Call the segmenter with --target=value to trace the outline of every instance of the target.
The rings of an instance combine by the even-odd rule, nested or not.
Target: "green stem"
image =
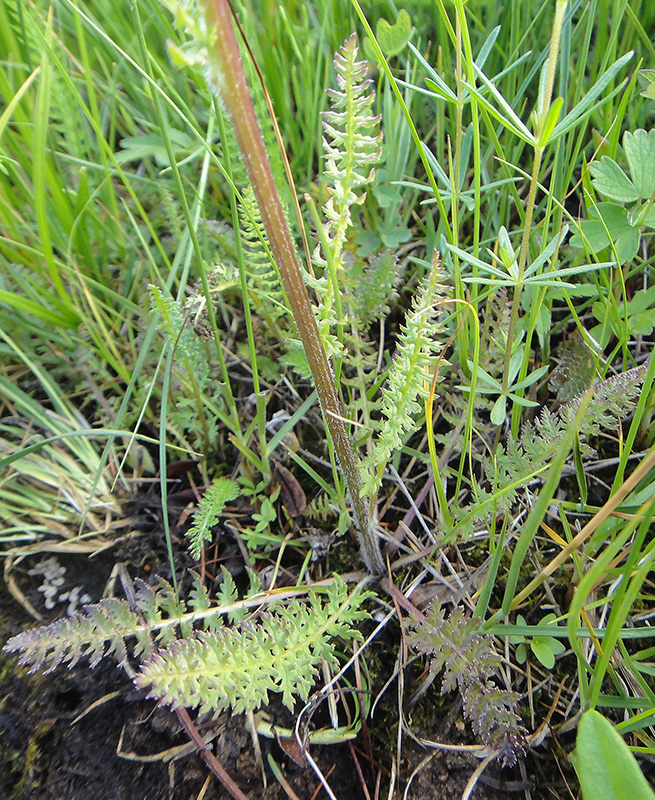
[[[239,271],[245,323],[246,328],[250,362],[256,406],[258,441],[262,466],[262,475],[264,483],[268,484],[270,480],[270,467],[267,450],[266,423],[266,397],[261,391],[254,334],[251,317],[250,300],[244,256],[239,224],[237,201],[234,189],[230,186],[230,205],[232,217],[232,223],[235,235],[235,253]],[[223,143],[227,141],[226,123],[222,110],[218,109],[219,134]],[[228,146],[224,146],[223,153],[226,171],[230,178],[233,178],[230,155]]]
[[[354,450],[335,386],[333,375],[321,338],[278,192],[273,177],[244,72],[227,0],[203,0],[213,46],[209,50],[212,83],[217,87],[231,122],[257,201],[273,254],[281,276],[310,367],[327,426],[333,442],[351,498],[363,560],[371,573],[380,575],[385,568],[380,551],[375,514],[375,498],[361,497],[362,483],[357,455]]]
[[[509,395],[509,374],[513,343],[518,319],[530,241],[532,223],[539,180],[539,173],[546,142],[541,141],[542,132],[550,111],[562,27],[568,0],[557,0],[551,42],[545,86],[541,98],[541,107],[536,109],[534,158],[530,186],[527,198],[523,232],[517,267],[517,275],[510,319],[507,334],[502,380],[502,395]],[[512,415],[518,421],[520,409],[517,405]]]
[[[512,344],[518,319],[523,286],[524,275],[529,247],[530,236],[540,169],[543,151],[543,147],[536,147],[534,154],[532,176],[527,200],[523,234],[518,262],[518,273],[514,292],[512,310],[508,328],[502,382],[502,388],[503,394],[507,394],[509,387],[509,371],[512,352]]]

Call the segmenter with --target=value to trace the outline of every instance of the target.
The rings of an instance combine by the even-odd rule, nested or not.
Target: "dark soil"
[[[222,800],[230,796],[197,755],[173,712],[158,707],[135,690],[127,674],[109,659],[91,671],[84,662],[69,670],[63,667],[47,675],[30,675],[16,664],[16,658],[0,653],[0,800]],[[396,682],[385,692],[363,734],[353,743],[310,748],[311,753],[338,800],[375,800],[388,797],[393,773],[396,799],[401,797],[409,781],[409,800],[459,800],[479,761],[470,755],[425,749],[404,734],[400,764],[392,771],[397,744],[398,719]],[[212,732],[211,751],[250,800],[269,800],[327,798],[327,793],[311,768],[298,766],[274,740],[259,738],[266,774],[266,788],[244,716],[223,714],[212,720],[195,720],[202,734]],[[161,530],[156,496],[141,509],[132,509],[132,523],[141,521],[142,532],[119,540],[114,548],[95,558],[72,554],[58,557],[66,569],[65,591],[81,583],[93,603],[102,597],[115,564],[124,563],[130,576],[151,582],[158,575],[170,580],[170,568]],[[576,784],[563,750],[555,759],[543,748],[511,769],[490,764],[472,794],[473,800],[502,800],[510,797],[543,798],[571,797],[555,762],[568,772],[566,778]],[[441,697],[435,684],[408,715],[415,734],[433,741],[471,744],[457,700]],[[388,679],[396,659],[399,631],[388,628],[371,648],[369,662],[376,696]],[[28,601],[49,622],[67,613],[65,602],[46,612],[38,584],[41,579],[28,574],[42,555],[26,558],[12,574]],[[2,584],[0,588],[0,644],[35,622]],[[224,536],[215,544],[216,564],[227,565],[238,583],[246,581],[241,554],[230,536]],[[184,576],[193,565],[175,521],[172,526],[176,573]],[[293,725],[293,717],[280,706],[266,710],[274,723],[285,728]],[[280,768],[289,789],[284,789],[268,766],[269,754]],[[351,566],[357,556],[346,557],[343,544],[330,555],[331,562],[345,559]],[[408,685],[420,674],[419,666],[415,675],[411,669],[405,677]],[[120,581],[113,592],[121,597]],[[313,721],[318,723],[322,708]]]
[[[108,661],[91,670],[82,663],[70,671],[63,667],[48,675],[30,675],[16,665],[15,657],[0,656],[0,799],[13,800],[221,800],[230,796],[194,752],[172,711],[160,709],[136,692],[126,674]],[[312,748],[312,753],[338,800],[366,798],[362,775],[371,798],[388,796],[396,730],[395,691],[388,691],[390,707],[381,706],[368,724],[374,764],[367,758],[363,742]],[[474,757],[424,749],[405,736],[395,795],[400,797],[411,775],[410,799],[417,800],[449,800],[460,797],[477,763]],[[268,769],[265,789],[244,717],[224,714],[212,721],[214,754],[251,800],[277,800],[289,796]],[[535,761],[530,768],[503,770],[491,766],[472,794],[478,800],[500,800],[509,796],[541,798],[567,795],[548,791]],[[269,753],[280,767],[290,788],[301,800],[327,796],[313,770],[297,766],[273,740],[260,739],[265,764]],[[91,571],[85,556],[67,557],[67,571],[76,581],[83,570],[86,579],[85,590],[97,600],[111,571],[112,559],[96,562]],[[3,585],[0,591],[0,634],[3,641],[33,623]],[[132,545],[142,563],[163,568],[157,552],[149,551],[148,535]],[[421,716],[425,729],[418,733],[436,738],[444,733],[443,720],[431,719],[424,702]],[[462,736],[463,723],[455,718],[449,724],[455,739]],[[39,594],[33,586],[27,597],[41,611]],[[433,717],[444,716],[435,704]]]
[[[136,696],[128,680],[110,664],[101,665],[93,672],[82,666],[45,676],[28,676],[4,657],[0,725],[0,797],[12,800],[189,800],[201,797],[205,800],[221,800],[230,796],[193,753],[167,760],[187,740],[174,714]],[[216,723],[220,731],[214,753],[251,800],[277,800],[288,796],[270,773],[265,790],[243,717],[223,715]],[[435,753],[413,780],[409,797],[418,800],[447,800],[459,798],[476,764],[475,759]],[[356,800],[366,797],[349,747],[342,745],[314,749],[313,753],[338,800]],[[269,751],[282,767],[287,782],[300,799],[327,796],[311,769],[299,767],[287,758],[275,742],[261,740],[265,759]],[[492,786],[480,784],[473,797],[499,800],[526,787],[523,782],[504,783],[496,776]],[[402,771],[403,783],[429,752],[410,744],[405,750]],[[358,758],[373,797],[377,770],[368,768],[360,752]],[[381,796],[387,796],[389,778],[384,769],[381,774]]]

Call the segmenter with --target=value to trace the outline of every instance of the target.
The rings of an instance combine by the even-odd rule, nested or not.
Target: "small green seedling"
[[[279,548],[284,540],[284,534],[276,533],[272,527],[278,517],[275,505],[280,492],[279,485],[269,498],[265,496],[262,500],[259,511],[252,514],[252,518],[256,523],[255,528],[246,528],[240,533],[250,551],[255,557],[262,558],[274,548]]]
[[[510,642],[518,645],[515,653],[516,661],[521,664],[526,662],[528,654],[528,646],[539,662],[547,669],[553,669],[555,662],[555,657],[565,651],[565,647],[562,642],[551,635],[547,634],[542,636],[527,637],[520,635],[513,635],[508,638]],[[538,623],[538,627],[556,627],[556,615],[551,612]],[[527,624],[522,615],[517,615],[517,624],[523,626]]]

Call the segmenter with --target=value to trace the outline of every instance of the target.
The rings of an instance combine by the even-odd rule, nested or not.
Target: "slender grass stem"
[[[534,128],[535,140],[532,173],[525,211],[523,231],[517,266],[517,275],[506,342],[501,386],[503,395],[509,394],[509,377],[513,343],[517,325],[530,243],[532,225],[539,182],[539,176],[545,145],[541,138],[549,115],[555,78],[562,27],[568,0],[557,0],[545,84],[540,96],[540,102],[537,108]],[[520,408],[517,404],[513,410],[513,419],[518,426]]]

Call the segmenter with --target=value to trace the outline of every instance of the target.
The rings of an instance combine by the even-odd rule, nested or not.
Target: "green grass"
[[[580,708],[627,709],[621,726],[646,753],[654,753],[652,647],[629,634],[652,613],[653,381],[652,227],[647,222],[653,196],[634,204],[645,220],[636,253],[622,263],[619,242],[598,249],[580,226],[605,200],[588,165],[610,156],[629,175],[623,133],[650,128],[654,102],[640,94],[638,70],[655,67],[655,7],[648,0],[463,2],[362,4],[341,0],[312,3],[243,0],[236,10],[274,108],[294,185],[289,187],[257,72],[248,58],[245,68],[298,254],[328,243],[322,210],[329,196],[321,123],[334,82],[333,56],[353,30],[369,63],[385,141],[375,177],[354,209],[342,268],[315,259],[309,287],[323,304],[325,344],[333,348],[339,396],[364,461],[389,432],[383,397],[401,327],[438,250],[449,289],[432,299],[441,351],[407,388],[420,390],[412,419],[375,485],[382,530],[392,536],[404,514],[421,518],[392,560],[399,585],[417,578],[413,561],[437,571],[436,544],[452,559],[454,546],[471,569],[488,564],[472,600],[483,627],[500,637],[568,637],[569,651],[556,659]],[[11,0],[0,7],[0,395],[1,408],[0,542],[9,557],[96,538],[100,549],[121,516],[120,499],[144,470],[159,474],[162,503],[166,504],[166,468],[180,457],[198,458],[205,483],[218,476],[235,480],[258,521],[274,495],[277,517],[266,531],[267,550],[303,563],[299,581],[311,571],[304,546],[288,545],[307,523],[343,533],[349,526],[347,488],[315,403],[297,333],[247,181],[229,119],[206,85],[202,65],[179,65],[188,35],[155,0],[34,3]],[[387,312],[359,318],[368,255],[397,251],[402,276]],[[288,516],[276,466],[290,448],[287,469],[311,502],[305,522]],[[581,395],[566,424],[531,435],[526,423]],[[394,23],[402,7],[410,15],[412,37],[390,51],[384,21]],[[611,400],[601,409],[586,389],[606,385]],[[625,384],[600,382],[643,365]],[[537,624],[552,611],[559,629]],[[270,425],[275,411],[284,411],[282,429]],[[588,414],[610,421],[589,429]],[[299,198],[302,221],[294,216],[293,193]],[[246,523],[244,540],[259,541]],[[294,428],[303,441],[288,447]]]

